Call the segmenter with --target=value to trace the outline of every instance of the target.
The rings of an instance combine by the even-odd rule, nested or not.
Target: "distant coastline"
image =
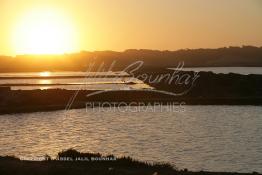
[[[30,72],[53,71],[86,71],[91,64],[93,64],[93,68],[97,71],[102,64],[107,68],[114,62],[116,63],[114,67],[113,71],[123,70],[128,65],[136,61],[144,61],[144,68],[165,68],[176,67],[179,62],[184,62],[186,67],[262,67],[262,47],[249,46],[235,47],[231,46],[229,47],[225,47],[214,49],[183,49],[175,51],[165,51],[141,49],[130,49],[122,52],[110,51],[83,51],[79,53],[75,53],[60,55],[19,55],[14,57],[4,56],[0,56],[0,72]]]

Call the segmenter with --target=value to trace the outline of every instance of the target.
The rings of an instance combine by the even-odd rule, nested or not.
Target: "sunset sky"
[[[91,0],[0,0],[0,55],[28,54],[33,53],[41,54],[73,52],[77,52],[81,50],[109,50],[122,51],[126,49],[147,49],[174,50],[186,48],[212,48],[228,46],[234,46],[249,45],[262,46],[262,1],[258,0]]]

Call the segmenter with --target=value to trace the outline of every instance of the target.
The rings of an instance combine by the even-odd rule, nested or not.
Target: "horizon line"
[[[200,49],[207,50],[225,49],[236,48],[243,48],[247,47],[262,48],[262,44],[261,46],[249,45],[243,45],[239,46],[230,46],[214,47],[206,48],[208,47],[190,48],[183,48],[174,50],[166,49],[153,49],[139,48],[141,49],[136,48],[121,50],[81,50],[73,52],[57,53],[58,54],[54,53],[47,54],[43,53],[44,54],[39,53],[39,54],[29,53],[10,55],[0,54],[0,57],[10,57],[29,56],[62,56],[66,55],[77,54],[87,52],[93,53],[96,52],[110,52],[123,53],[129,51],[151,51],[170,52],[182,51],[191,50],[202,50]]]

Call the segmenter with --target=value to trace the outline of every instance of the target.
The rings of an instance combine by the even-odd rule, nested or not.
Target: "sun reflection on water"
[[[41,84],[52,84],[52,80],[48,79],[43,79],[45,80],[39,80],[38,83]]]
[[[51,74],[52,73],[47,71],[45,72],[41,72],[38,74],[42,77],[49,77]]]

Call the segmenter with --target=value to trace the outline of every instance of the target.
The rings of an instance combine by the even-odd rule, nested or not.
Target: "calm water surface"
[[[145,84],[141,81],[137,79],[129,77],[122,77],[129,75],[125,72],[30,72],[28,73],[0,73],[0,86],[9,86],[13,90],[25,90],[42,89],[40,90],[49,89],[56,89],[79,90],[119,90],[140,89],[151,89],[151,87]],[[132,84],[128,84],[127,82],[133,82]],[[114,77],[107,77],[105,76],[112,76]],[[93,75],[95,77],[89,77]],[[105,77],[100,77],[98,76],[103,76]]]
[[[113,90],[134,89],[150,89],[151,87],[136,79],[128,77],[122,78],[120,77],[116,78],[112,78],[104,77],[106,78],[92,77],[87,78],[84,76],[103,76],[107,75],[114,76],[128,76],[127,72],[30,72],[28,73],[0,73],[0,86],[10,86],[12,90],[17,90],[48,89],[58,89],[56,88],[71,90],[79,90],[77,89],[86,90],[102,90],[109,89]],[[225,73],[223,74],[234,73],[247,75],[250,74],[262,74],[262,67],[198,67],[196,68],[184,68],[181,70],[188,71],[202,71],[206,72],[211,71],[215,73]],[[136,84],[127,84],[131,79]],[[42,77],[40,79],[36,77]]]
[[[160,110],[157,106],[154,112],[126,112],[114,111],[100,112],[96,109],[81,109],[65,111],[42,112],[25,114],[0,115],[0,155],[15,155],[21,157],[35,157],[47,154],[54,156],[63,149],[72,148],[82,151],[100,152],[106,154],[112,153],[116,155],[128,155],[140,160],[151,161],[170,162],[174,164],[179,168],[186,168],[193,170],[226,171],[251,172],[253,171],[262,172],[262,107],[254,106],[185,106],[185,112],[169,112],[169,110]]]

